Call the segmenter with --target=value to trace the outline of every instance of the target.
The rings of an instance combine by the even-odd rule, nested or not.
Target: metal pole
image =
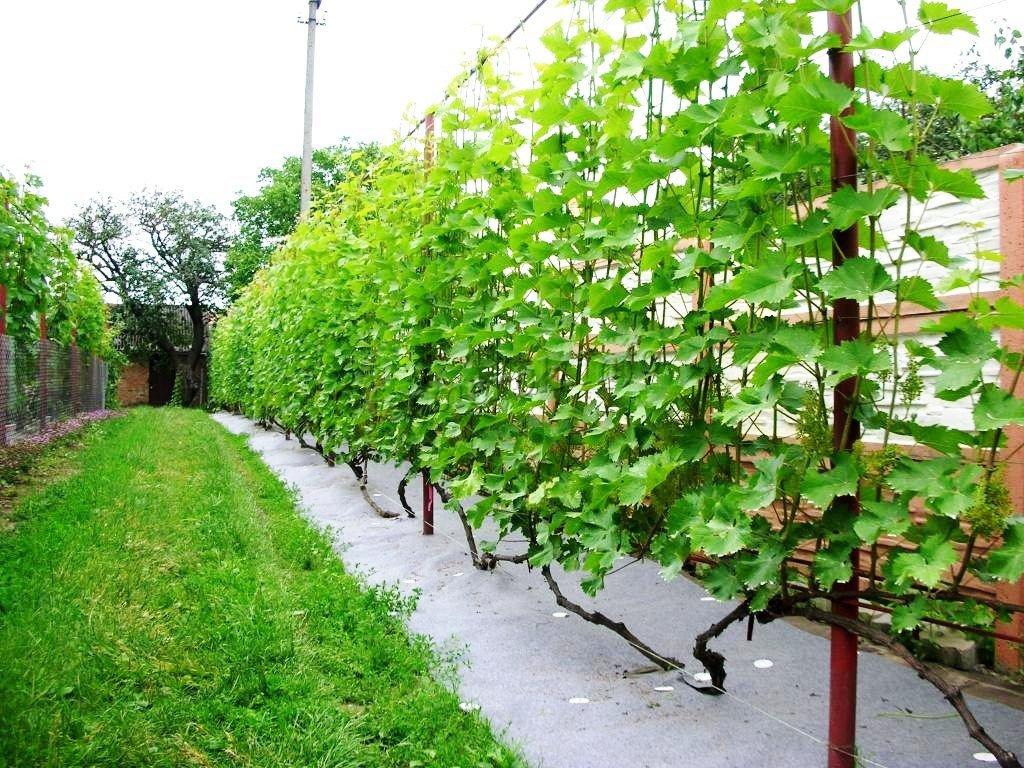
[[[828,768],[854,768],[858,661],[856,635],[838,627],[830,629],[830,679]],[[844,125],[836,116],[830,122],[831,175],[832,189],[857,186],[856,133]],[[851,378],[839,383],[834,390],[833,446],[836,453],[848,452],[859,437],[860,425],[853,417],[852,410],[856,396],[856,378]],[[838,299],[833,302],[833,340],[836,345],[860,336],[860,309],[858,300]],[[834,81],[854,89],[854,65],[852,53],[834,47],[828,53],[830,76]],[[847,229],[833,232],[832,264],[838,266],[858,254],[858,236],[856,223]],[[852,12],[840,13],[828,12],[828,31],[837,35],[844,46],[851,40]],[[854,598],[831,602],[834,615],[855,619],[858,615],[858,601]],[[834,585],[839,592],[856,592],[858,585],[858,552],[853,550],[853,575],[849,583]],[[855,495],[836,498],[833,504],[845,506],[853,515],[859,513],[859,501]]]
[[[7,440],[8,405],[10,396],[7,374],[9,364],[14,355],[13,340],[6,339],[7,305],[7,286],[0,283],[0,446],[7,446]]]
[[[425,132],[424,155],[424,162],[425,170],[428,174],[434,164],[434,144],[435,122],[435,116],[432,111],[426,115],[424,120]]]
[[[300,217],[304,218],[308,215],[311,201],[312,145],[312,132],[315,52],[315,36],[317,25],[317,12],[322,0],[309,0],[307,27],[307,52],[305,94],[303,150],[301,172],[300,203]]]
[[[423,535],[434,535],[434,487],[430,480],[430,474],[428,470],[423,470],[421,474],[422,478],[422,507]],[[434,137],[434,113],[427,113],[424,123],[425,127],[424,162],[425,173],[429,173],[434,161],[433,143]]]
[[[69,349],[69,372],[70,406],[71,416],[75,416],[81,411],[80,384],[80,355],[77,343],[77,329],[73,329],[71,343]]]
[[[38,374],[39,412],[40,422],[40,431],[45,430],[48,420],[48,350],[48,332],[45,312],[40,312],[39,321]]]
[[[430,475],[429,470],[424,469],[421,473],[422,481],[423,498],[422,507],[422,535],[434,535],[434,488],[430,480]]]

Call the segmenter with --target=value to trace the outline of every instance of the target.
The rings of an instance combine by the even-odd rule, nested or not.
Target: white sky
[[[144,187],[178,190],[228,210],[237,191],[254,189],[258,170],[301,151],[306,26],[296,22],[306,15],[306,0],[0,0],[0,45],[5,73],[0,95],[0,166],[20,175],[27,169],[43,177],[53,220],[63,219],[80,203],[99,194],[123,198]],[[389,140],[413,104],[420,109],[434,101],[488,36],[503,36],[535,4],[533,0],[323,0],[327,26],[318,28],[314,141],[318,147],[342,138]],[[1005,18],[1024,29],[1024,4],[1016,0],[964,2],[958,7],[973,11],[987,45],[997,19]],[[953,70],[970,39],[959,36],[926,47],[925,63],[939,70]],[[873,31],[899,27],[894,0],[865,0],[865,17]],[[536,41],[540,33],[566,12],[557,0],[551,0],[517,39],[517,46]]]

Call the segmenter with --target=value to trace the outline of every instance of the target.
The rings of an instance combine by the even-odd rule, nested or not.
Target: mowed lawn
[[[15,511],[15,531],[0,533],[0,765],[7,766],[487,766],[519,765],[513,753],[498,744],[483,719],[460,711],[458,699],[436,680],[447,673],[424,641],[408,636],[400,617],[411,607],[393,593],[368,588],[346,573],[327,541],[298,515],[291,495],[244,444],[199,411],[140,409],[90,428],[68,474],[29,495]]]

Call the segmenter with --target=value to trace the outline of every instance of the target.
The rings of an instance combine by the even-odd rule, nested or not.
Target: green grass
[[[108,766],[240,765],[245,766],[517,766],[517,757],[498,744],[484,721],[459,709],[457,698],[437,681],[442,666],[425,641],[408,635],[401,618],[411,607],[393,592],[368,588],[346,573],[325,539],[297,515],[292,496],[245,445],[199,411],[141,409],[88,429],[81,450],[72,455],[73,471],[25,498],[14,511],[18,520],[14,533],[0,534],[0,766]]]

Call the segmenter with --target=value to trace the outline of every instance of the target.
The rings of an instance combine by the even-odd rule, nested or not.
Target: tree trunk
[[[190,301],[186,309],[192,325],[192,335],[191,342],[185,365],[179,371],[179,375],[183,375],[182,384],[182,404],[193,407],[202,405],[203,395],[203,354],[205,342],[205,329],[203,308],[197,291],[190,293]]]

